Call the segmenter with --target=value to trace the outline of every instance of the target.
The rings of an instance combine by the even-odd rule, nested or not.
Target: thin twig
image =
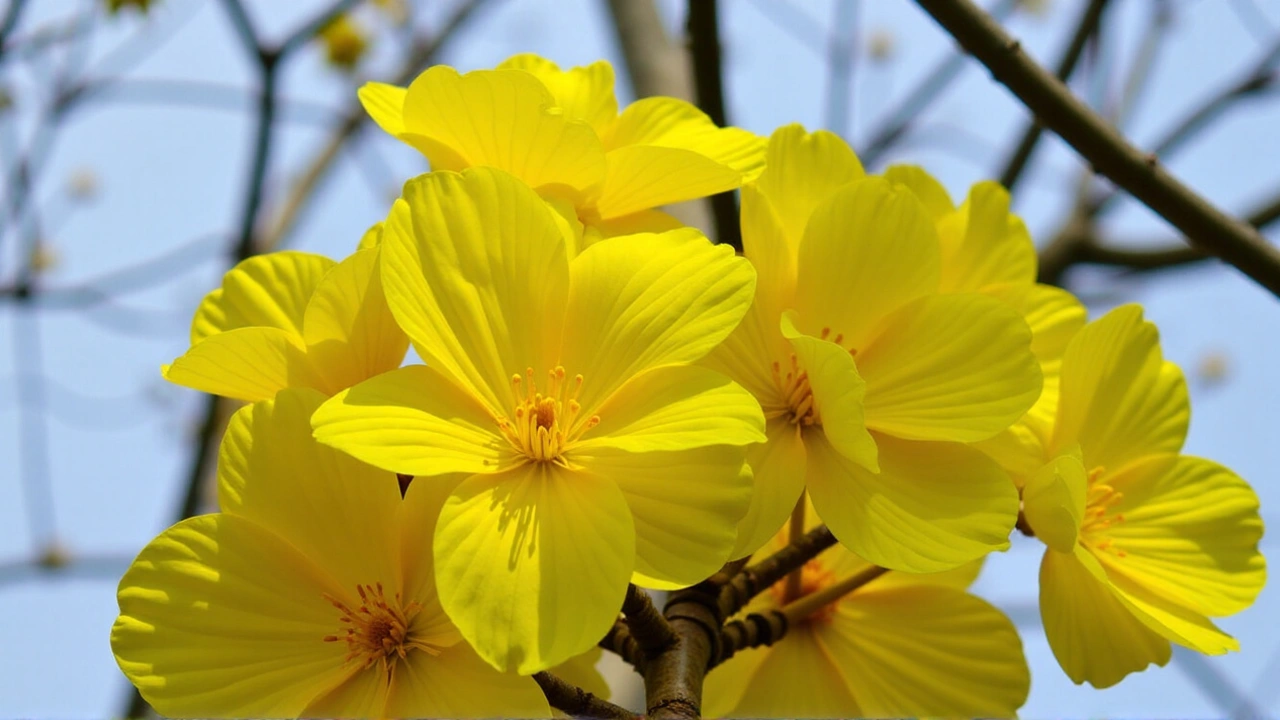
[[[537,673],[532,676],[543,692],[551,706],[573,717],[592,718],[604,720],[638,720],[638,715],[603,699],[546,671]]]
[[[1248,224],[1228,216],[1203,197],[1196,194],[1163,169],[1155,157],[1141,153],[1049,73],[1034,62],[994,19],[969,0],[917,0],[918,4],[991,71],[994,77],[1006,86],[1041,120],[1093,165],[1094,169],[1118,184],[1172,224],[1195,245],[1227,261],[1273,293],[1280,297],[1280,252]]]
[[[768,558],[746,568],[720,589],[717,596],[718,610],[725,617],[735,614],[753,598],[836,543],[836,539],[825,525],[820,525]]]
[[[696,104],[720,127],[728,125],[723,86],[722,51],[719,35],[718,0],[690,0],[687,4],[687,26],[689,37],[689,49],[692,65]],[[734,190],[711,196],[710,202],[714,223],[714,241],[728,245],[740,251],[743,247],[738,217],[738,206]]]

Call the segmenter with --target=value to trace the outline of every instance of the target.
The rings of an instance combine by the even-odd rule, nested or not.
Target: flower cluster
[[[1086,325],[1084,307],[1066,291],[1037,284],[1035,246],[1001,186],[978,182],[959,207],[925,170],[901,165],[872,177],[838,136],[788,125],[767,138],[715,125],[692,105],[669,98],[642,99],[619,111],[607,62],[563,71],[545,59],[522,54],[489,71],[431,67],[406,89],[370,82],[359,97],[380,127],[425,155],[433,171],[409,180],[387,215],[343,262],[301,252],[276,252],[239,263],[196,310],[189,350],[163,370],[171,382],[242,401],[223,438],[217,481],[220,512],[183,521],[150,542],[121,581],[112,646],[122,669],[161,714],[187,716],[545,716],[552,710],[531,675],[547,671],[606,694],[592,667],[632,585],[671,591],[770,556],[822,522],[839,542],[747,603],[743,615],[779,610],[795,621],[772,646],[742,650],[707,676],[704,711],[751,716],[1013,715],[1030,684],[1018,634],[1000,611],[966,592],[987,553],[1007,549],[1015,526],[1045,542],[1040,604],[1048,642],[1069,677],[1103,688],[1170,655],[1170,642],[1214,655],[1238,646],[1210,620],[1248,607],[1265,581],[1257,496],[1225,467],[1180,453],[1190,415],[1185,381],[1160,352],[1156,329],[1129,305]],[[657,207],[741,188],[743,257],[680,224]]]

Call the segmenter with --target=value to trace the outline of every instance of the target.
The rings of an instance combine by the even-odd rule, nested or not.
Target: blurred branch
[[[994,77],[1009,88],[1048,128],[1058,134],[1095,168],[1178,228],[1195,245],[1227,261],[1273,293],[1280,297],[1280,251],[1271,245],[1254,228],[1227,215],[1162,169],[1155,157],[1138,151],[1059,81],[1033,61],[993,18],[968,0],[917,0],[918,4],[991,71]]]
[[[689,50],[692,63],[697,105],[720,127],[728,125],[723,88],[722,49],[719,37],[718,0],[689,0],[687,4],[687,25],[689,37]],[[742,251],[742,241],[735,191],[729,191],[709,198],[714,221],[715,240]]]
[[[1090,0],[1080,15],[1069,43],[1060,59],[1055,71],[1056,77],[1065,83],[1073,73],[1088,41],[1096,33],[1109,0]],[[1021,177],[1042,135],[1044,128],[1040,122],[1033,117],[1020,135],[1019,141],[1010,155],[999,177],[1000,184],[1012,191]]]
[[[860,5],[858,0],[843,0],[834,4],[831,32],[827,42],[828,84],[826,93],[825,124],[832,132],[847,138],[851,134],[853,79],[855,60],[858,47],[858,21]]]
[[[27,5],[27,0],[10,0],[8,5],[0,22],[0,59],[2,59],[9,48],[8,43],[9,38],[18,24]]]
[[[57,580],[89,579],[102,580],[118,580],[123,574],[132,560],[132,556],[117,555],[81,556],[67,554],[54,548],[46,550],[44,556],[29,560],[0,564],[0,587],[38,579]]]
[[[1114,123],[1120,130],[1125,128],[1141,96],[1149,84],[1152,70],[1155,66],[1161,46],[1168,33],[1173,17],[1173,7],[1172,0],[1154,0],[1151,6],[1152,18],[1148,24],[1128,74],[1113,114]]]
[[[904,98],[901,102],[886,114],[886,118],[871,134],[858,153],[864,165],[874,165],[883,154],[897,144],[910,129],[913,123],[919,122],[926,109],[938,99],[966,66],[966,54],[957,50],[937,64]],[[1003,19],[1014,9],[1018,0],[996,0],[990,11],[995,17]]]
[[[589,692],[571,684],[546,671],[533,674],[534,681],[538,684],[551,707],[559,710],[572,717],[589,718],[607,720],[640,720],[636,714],[596,696]]]

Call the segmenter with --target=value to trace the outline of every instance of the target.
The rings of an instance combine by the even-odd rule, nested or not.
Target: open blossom
[[[686,586],[706,578],[727,560],[735,540],[735,527],[749,504],[751,484],[744,446],[764,440],[762,411],[752,395],[715,371],[693,365],[734,328],[750,305],[755,277],[749,263],[690,229],[601,240],[570,259],[572,236],[563,220],[523,182],[494,168],[471,168],[462,173],[436,172],[409,181],[384,225],[380,250],[385,291],[392,311],[426,364],[386,372],[332,398],[312,417],[317,439],[379,467],[417,477],[413,483],[448,487],[451,494],[441,513],[434,543],[442,606],[479,653],[498,668],[535,673],[591,648],[617,618],[628,581],[658,589]]]
[[[221,512],[185,520],[163,532],[143,549],[119,584],[120,613],[111,633],[111,646],[123,671],[160,715],[184,717],[435,717],[550,716],[546,700],[532,679],[499,673],[482,660],[463,640],[440,606],[435,584],[431,546],[434,522],[449,493],[438,484],[412,482],[402,500],[395,477],[314,442],[308,418],[326,398],[312,389],[288,389],[275,398],[240,409],[230,421],[219,458],[218,489]]]
[[[749,554],[775,533],[807,487],[817,513],[842,543],[876,565],[919,572],[945,570],[1006,547],[1018,510],[1017,492],[1000,466],[966,444],[994,436],[1021,418],[1041,393],[1041,375],[1027,322],[1009,304],[982,292],[957,292],[944,285],[943,249],[933,215],[906,184],[866,176],[854,153],[836,135],[794,125],[779,129],[770,139],[766,167],[758,180],[743,187],[742,224],[745,253],[759,273],[754,303],[744,322],[706,361],[752,391],[766,411],[768,442],[749,451],[757,489],[741,528],[735,556]]]
[[[339,263],[321,255],[292,251],[260,255],[241,262],[224,275],[222,286],[208,293],[198,308],[191,327],[191,349],[162,369],[166,380],[209,393],[251,402],[274,397],[277,391],[290,387],[306,387],[330,395],[375,375],[400,366],[410,343],[396,324],[383,295],[376,250],[371,245]],[[377,232],[367,234],[371,244]]]
[[[980,571],[981,560],[950,571],[922,576],[891,571],[813,613],[772,646],[743,650],[710,672],[705,681],[703,711],[707,717],[1012,717],[1027,698],[1031,681],[1016,628],[998,609],[965,591]],[[788,599],[785,579],[755,598],[741,614],[759,613],[782,607],[789,600],[799,600],[869,568],[867,563],[837,544],[803,566],[798,595]],[[789,533],[786,527],[759,552],[764,556],[785,546]]]
[[[1210,619],[1233,614],[1251,605],[1265,582],[1265,562],[1257,547],[1262,531],[1257,497],[1249,485],[1225,467],[1204,459],[1180,455],[1190,417],[1186,382],[1176,366],[1162,358],[1155,326],[1143,320],[1139,306],[1122,306],[1084,328],[1072,340],[1061,363],[1061,397],[1051,434],[1039,458],[1041,469],[1023,480],[1025,516],[1030,529],[1047,545],[1040,572],[1040,607],[1048,642],[1062,667],[1073,681],[1106,688],[1153,663],[1163,665],[1170,657],[1170,641],[1209,655],[1238,649],[1238,642],[1217,628]]]
[[[760,169],[765,140],[738,128],[719,128],[691,103],[667,97],[644,98],[618,112],[612,66],[604,61],[562,71],[554,63],[532,54],[513,56],[493,70],[477,70],[462,75],[447,65],[428,68],[407,89],[371,81],[360,90],[360,98],[372,118],[387,132],[424,153],[434,170],[457,170],[482,164],[499,168],[520,178],[584,228],[586,244],[604,236],[671,229],[680,223],[655,208],[734,189]]]

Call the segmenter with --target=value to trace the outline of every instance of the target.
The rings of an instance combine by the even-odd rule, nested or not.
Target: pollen
[[[1124,494],[1101,480],[1106,468],[1098,467],[1089,472],[1085,514],[1081,526],[1081,534],[1086,544],[1096,551],[1108,553],[1118,558],[1124,558],[1128,554],[1123,550],[1115,547],[1114,541],[1107,534],[1112,527],[1125,521],[1124,515],[1116,510],[1116,506],[1123,500]]]
[[[358,585],[356,589],[361,601],[356,608],[326,593],[322,596],[341,613],[339,633],[322,637],[324,642],[345,642],[348,651],[343,663],[355,663],[366,669],[378,662],[388,677],[398,659],[405,659],[410,650],[417,649],[437,656],[441,649],[412,637],[411,621],[422,609],[417,602],[404,603],[398,592],[389,601],[380,582],[373,585]]]
[[[836,581],[836,575],[816,559],[807,562],[799,571],[801,575],[799,591],[797,597],[787,598],[787,577],[780,580],[769,589],[777,605],[782,606],[830,586]],[[833,618],[836,610],[837,600],[813,612],[802,622],[809,623],[827,623]]]
[[[534,369],[528,368],[523,376],[516,374],[512,376],[511,383],[515,405],[511,416],[500,418],[497,423],[513,447],[532,461],[568,464],[563,455],[585,432],[598,424],[600,420],[598,416],[583,417],[578,397],[583,383],[583,376],[578,374],[570,381],[564,368],[559,365],[549,372],[545,392],[540,391],[534,379]]]

